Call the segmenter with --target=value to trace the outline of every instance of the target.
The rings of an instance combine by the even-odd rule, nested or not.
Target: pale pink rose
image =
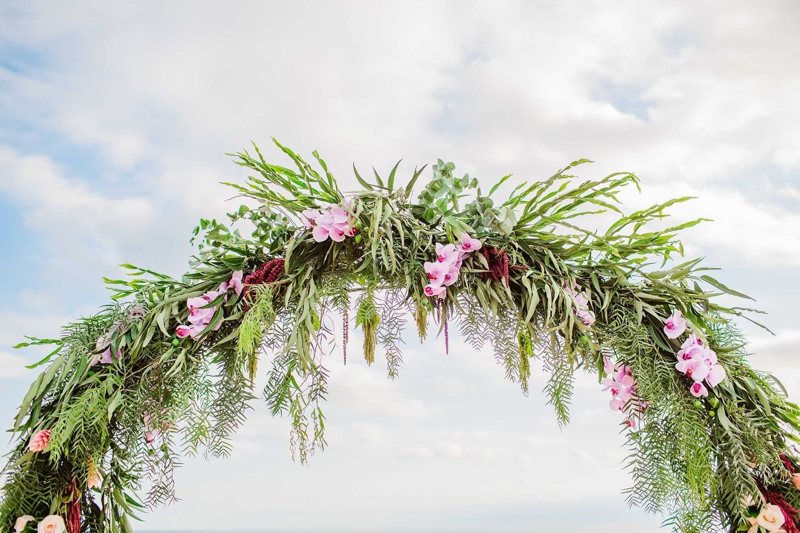
[[[26,526],[29,522],[33,522],[35,520],[33,516],[25,515],[18,518],[15,522],[15,533],[22,533]]]
[[[707,376],[706,377],[706,382],[709,386],[714,387],[726,379],[726,373],[725,368],[718,364],[715,364],[711,366]]]
[[[434,297],[435,296],[441,299],[445,298],[446,290],[445,286],[439,286],[431,284],[428,284],[424,289],[425,294],[430,297]]]
[[[62,533],[66,532],[66,526],[64,521],[59,515],[50,515],[39,522],[37,530],[38,533]]]
[[[675,339],[684,333],[687,327],[687,321],[684,319],[680,310],[676,310],[666,321],[664,327],[664,331],[667,337],[671,339]]]
[[[437,261],[451,265],[455,264],[460,259],[460,255],[458,250],[454,244],[450,244],[444,245],[437,242],[436,249]]]
[[[708,391],[704,385],[700,382],[694,382],[690,388],[690,393],[695,397],[708,397]]]
[[[785,522],[785,518],[780,507],[772,504],[768,504],[763,507],[756,520],[758,524],[769,532],[774,533],[780,530]]]
[[[35,453],[44,451],[47,447],[51,438],[51,430],[41,430],[32,435],[28,448],[31,451]]]
[[[458,244],[458,248],[461,252],[466,253],[474,252],[478,250],[483,246],[480,240],[471,237],[466,233],[462,233],[460,241]]]

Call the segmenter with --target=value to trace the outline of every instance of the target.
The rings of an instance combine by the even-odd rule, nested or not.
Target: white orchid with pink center
[[[614,364],[607,355],[604,359],[604,367],[607,377],[602,381],[604,389],[611,392],[612,398],[609,404],[612,410],[617,410],[622,411],[629,401],[634,397],[636,386],[636,382],[633,376],[633,371],[631,367],[623,364]]]
[[[648,403],[637,397],[637,383],[633,375],[633,368],[627,365],[612,362],[611,357],[603,356],[604,370],[607,377],[602,381],[605,390],[609,391],[612,397],[608,405],[613,411],[628,412],[625,423],[628,428],[633,429],[637,426],[634,416],[641,413],[648,408]]]
[[[687,323],[680,310],[676,310],[666,321],[664,327],[664,331],[667,337],[671,339],[675,339],[681,336],[687,330]]]
[[[436,261],[424,262],[424,269],[429,283],[423,288],[426,296],[442,299],[446,298],[446,288],[454,284],[458,279],[463,261],[466,256],[482,247],[481,241],[472,237],[464,232],[457,244],[447,244],[435,243]]]
[[[354,218],[349,208],[338,205],[323,209],[308,209],[302,212],[302,217],[305,227],[312,229],[312,235],[315,241],[319,242],[323,242],[329,238],[336,242],[342,242],[346,237],[355,235]]]
[[[176,336],[181,339],[188,337],[195,339],[205,332],[216,314],[219,307],[220,296],[224,302],[227,298],[227,292],[231,290],[239,297],[244,290],[243,271],[235,271],[229,281],[221,283],[217,290],[211,290],[199,297],[192,297],[187,300],[188,314],[188,325],[179,325],[176,329]],[[220,319],[213,330],[218,330],[222,324]],[[213,305],[215,301],[218,305]]]
[[[693,332],[684,342],[676,355],[678,361],[675,366],[677,370],[694,381],[689,392],[696,397],[707,397],[709,393],[706,385],[713,388],[726,379],[727,375],[723,366],[718,363],[717,354],[709,347]]]

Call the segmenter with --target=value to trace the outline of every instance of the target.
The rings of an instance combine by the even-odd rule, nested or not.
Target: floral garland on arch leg
[[[540,365],[546,378],[544,390],[560,424],[568,422],[574,372],[579,369],[594,373],[620,418],[632,484],[625,494],[628,503],[666,515],[665,524],[680,532],[740,531],[798,533],[800,408],[789,401],[776,378],[751,368],[735,319],[749,319],[753,310],[719,304],[719,294],[748,298],[709,275],[698,260],[684,260],[678,234],[701,220],[651,229],[682,197],[625,215],[617,202],[620,191],[640,183],[630,172],[582,180],[572,174],[588,161],[578,160],[544,180],[519,183],[506,194],[508,176],[484,190],[475,178],[455,175],[455,165],[438,160],[429,183],[413,194],[424,167],[398,186],[398,166],[367,181],[354,169],[362,190],[345,194],[319,154],[314,165],[277,143],[297,169],[271,163],[258,150],[236,154],[236,162],[251,174],[245,182],[230,184],[244,200],[225,223],[204,218],[193,234],[198,248],[188,272],[180,279],[126,264],[127,278],[107,280],[113,302],[94,315],[67,325],[59,339],[30,338],[19,346],[51,346],[11,426],[16,440],[6,469],[0,509],[0,527],[20,533],[131,532],[130,518],[175,498],[173,473],[184,450],[225,458],[232,452],[231,438],[257,395],[252,391],[260,358],[269,362],[264,395],[271,414],[290,420],[290,451],[303,463],[326,446],[324,402],[328,392],[326,360],[339,345],[346,359],[351,306],[364,338],[363,351],[367,365],[384,359],[389,378],[397,378],[402,362],[402,332],[410,314],[422,340],[432,318],[447,354],[454,331],[483,353],[489,346],[506,377],[527,395],[533,366]],[[606,228],[585,230],[576,221],[599,210],[617,216]]]

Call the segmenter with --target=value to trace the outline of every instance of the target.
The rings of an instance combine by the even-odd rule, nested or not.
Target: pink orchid
[[[622,411],[624,408],[626,404],[626,402],[617,396],[614,396],[611,401],[610,399],[609,405],[612,410],[618,411]]]
[[[323,242],[329,238],[336,242],[342,242],[346,237],[355,235],[355,229],[352,224],[353,220],[350,211],[341,206],[333,206],[325,210],[307,210],[303,212],[303,217],[309,222],[305,225],[312,228],[312,236],[316,242]]]
[[[585,309],[581,309],[576,312],[576,316],[579,320],[583,326],[588,327],[592,326],[596,320],[595,314],[591,311]]]
[[[181,325],[176,328],[176,336],[181,339],[188,337],[195,338],[199,336],[205,328],[205,325],[189,326]]]
[[[436,296],[440,299],[444,299],[446,294],[446,287],[438,285],[429,284],[424,287],[424,292],[427,296],[432,297]]]
[[[333,223],[339,225],[347,225],[350,218],[350,214],[343,207],[335,206],[330,209],[330,214],[333,220]]]
[[[610,357],[608,356],[603,356],[604,370],[606,374],[611,375],[614,371],[614,364]]]
[[[328,228],[329,235],[332,240],[336,242],[343,242],[347,234],[348,229],[346,225],[335,224]]]
[[[243,273],[240,269],[239,271],[234,271],[228,285],[230,289],[233,289],[237,296],[241,296],[241,294],[244,288],[243,279]]]
[[[325,241],[329,236],[330,232],[328,226],[315,225],[312,231],[312,236],[316,242],[321,242]]]
[[[709,386],[714,387],[726,379],[727,375],[725,369],[720,364],[715,364],[711,366],[711,367],[706,378],[706,382]]]
[[[304,224],[306,228],[310,228],[316,224],[316,220],[322,213],[317,209],[306,209],[301,213]]]
[[[693,396],[698,398],[701,397],[708,397],[708,392],[707,388],[703,384],[703,383],[698,381],[692,384],[690,388],[690,392]]]
[[[576,306],[578,310],[584,310],[588,309],[589,303],[584,293],[580,292],[573,295],[573,299]]]
[[[461,239],[458,244],[458,248],[461,252],[466,253],[474,252],[478,250],[483,246],[480,240],[472,238],[466,232],[461,235]]]
[[[459,276],[459,269],[455,265],[450,267],[446,274],[445,274],[443,283],[445,286],[449,286],[455,283]],[[437,264],[442,264],[441,262]]]
[[[611,391],[612,399],[609,404],[612,410],[622,410],[630,401],[635,400],[636,388],[636,382],[633,376],[633,370],[630,366],[619,364],[613,364],[609,357],[604,356],[604,369],[608,377],[603,380],[604,390]]]
[[[427,274],[428,279],[431,285],[440,286],[445,282],[445,278],[450,270],[450,265],[446,263],[434,262],[424,262],[424,269]]]
[[[450,244],[444,245],[437,242],[436,247],[437,262],[446,263],[450,265],[454,265],[460,259],[459,252],[454,244]]]
[[[666,321],[664,327],[664,331],[667,337],[671,339],[676,339],[686,331],[687,325],[687,321],[684,319],[680,310],[676,310]]]

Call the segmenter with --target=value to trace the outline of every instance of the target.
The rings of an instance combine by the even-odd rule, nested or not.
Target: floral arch
[[[723,293],[746,298],[710,276],[698,260],[680,261],[683,250],[676,234],[700,221],[652,229],[682,197],[625,215],[619,207],[618,192],[640,182],[632,173],[616,173],[598,180],[580,181],[569,173],[587,160],[577,160],[546,180],[520,183],[504,199],[497,196],[508,175],[485,190],[470,176],[456,177],[453,163],[437,162],[431,179],[414,198],[413,192],[424,166],[400,186],[396,166],[384,177],[355,175],[363,190],[345,194],[316,151],[314,166],[276,142],[294,164],[294,169],[267,162],[257,148],[234,155],[238,164],[252,173],[244,184],[229,184],[248,202],[229,215],[230,224],[203,219],[193,234],[198,247],[189,272],[179,279],[125,264],[129,279],[107,279],[113,301],[97,314],[66,325],[60,339],[30,338],[20,346],[52,344],[52,352],[34,366],[44,367],[23,399],[12,428],[17,442],[6,464],[0,518],[4,530],[53,532],[132,532],[129,520],[150,506],[170,502],[174,496],[172,473],[181,450],[226,457],[231,451],[230,439],[256,395],[252,385],[260,356],[270,361],[264,397],[272,414],[289,417],[291,450],[302,462],[325,445],[326,347],[333,335],[332,320],[343,320],[343,338],[337,340],[346,359],[350,326],[363,330],[363,355],[370,364],[383,355],[390,379],[399,375],[401,332],[410,313],[420,337],[439,334],[445,351],[454,328],[476,346],[490,345],[507,378],[527,391],[532,364],[541,364],[548,374],[546,390],[560,424],[568,422],[573,373],[580,370],[596,374],[626,433],[632,486],[624,494],[630,504],[663,514],[673,530],[702,533],[721,530],[798,532],[800,412],[774,377],[748,367],[745,342],[731,321],[754,310],[720,305],[716,297]],[[603,212],[616,217],[603,231],[582,228],[581,216]]]

